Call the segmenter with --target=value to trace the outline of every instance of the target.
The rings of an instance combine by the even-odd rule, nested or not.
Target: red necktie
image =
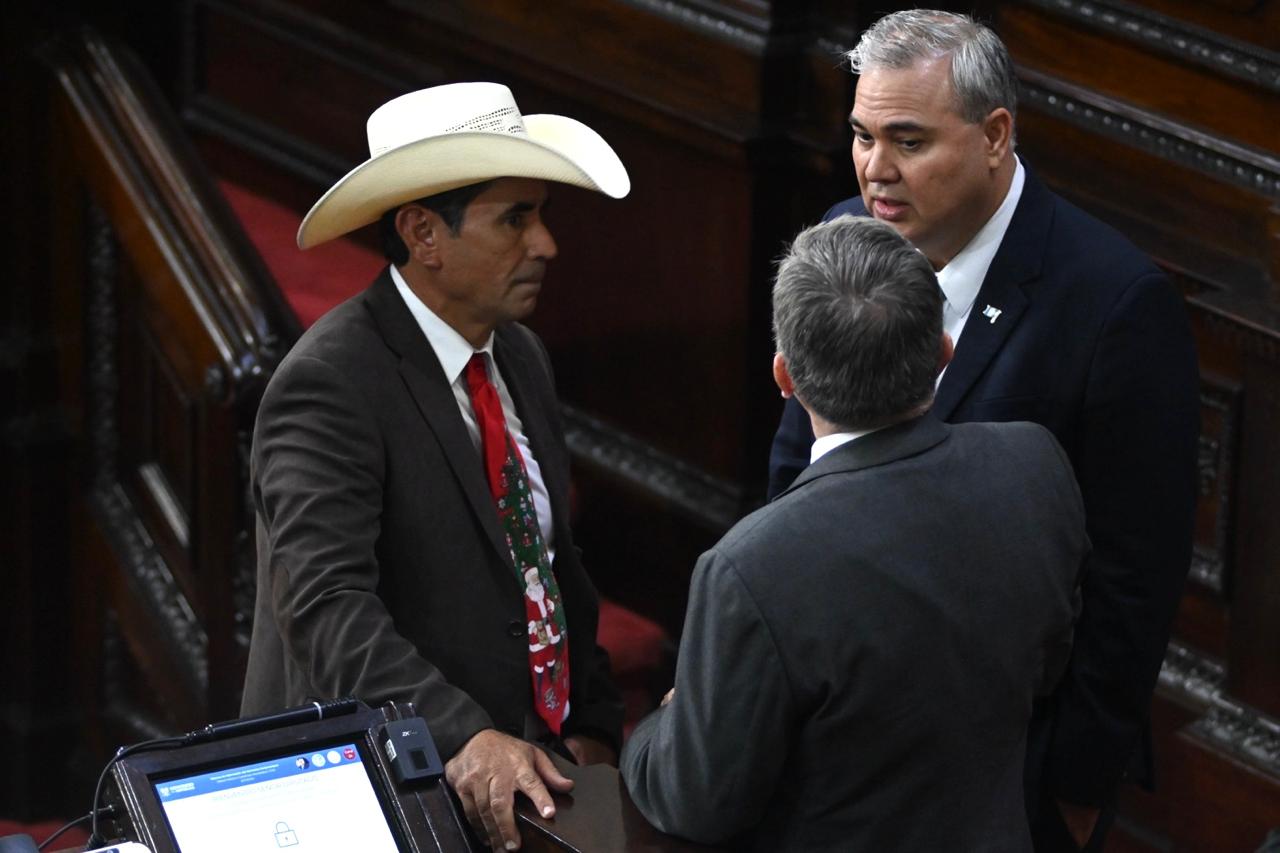
[[[483,353],[475,353],[466,367],[465,376],[480,434],[485,473],[524,596],[528,628],[529,658],[535,710],[557,736],[569,712],[569,671],[567,629],[559,592],[541,533],[523,460],[507,429],[499,396],[488,376]]]

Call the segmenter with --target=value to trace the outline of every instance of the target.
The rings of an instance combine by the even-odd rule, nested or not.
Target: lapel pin
[[[983,316],[988,319],[990,324],[994,324],[1002,312],[1003,311],[988,304],[982,311]]]

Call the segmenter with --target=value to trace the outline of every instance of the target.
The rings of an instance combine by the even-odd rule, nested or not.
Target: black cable
[[[43,850],[53,841],[75,826],[91,819],[95,815],[91,812],[69,822],[57,830],[37,846],[37,850]]]
[[[113,765],[130,754],[151,749],[173,748],[287,726],[334,716],[354,713],[363,706],[352,697],[323,701],[312,701],[310,704],[259,717],[238,719],[209,725],[204,728],[176,737],[159,738],[121,747],[105,766],[95,787],[93,802],[92,821],[91,835],[85,849],[101,847],[106,843],[99,831],[98,819],[101,811],[110,811],[99,807],[104,783]]]
[[[247,734],[288,727],[297,724],[316,721],[357,712],[363,706],[353,696],[330,700],[313,700],[304,705],[260,716],[242,718],[211,724],[183,736],[184,745],[195,744],[241,736]]]
[[[107,809],[99,809],[104,783],[112,767],[121,759],[131,754],[150,749],[170,748],[183,746],[185,741],[182,737],[154,739],[120,747],[104,767],[95,788],[91,814],[92,826],[90,838],[86,845],[86,850],[104,846],[105,841],[99,831],[99,815]]]

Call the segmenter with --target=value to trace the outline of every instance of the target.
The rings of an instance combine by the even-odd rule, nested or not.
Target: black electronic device
[[[440,778],[444,772],[442,763],[424,720],[418,716],[405,719],[388,722],[384,729],[383,749],[391,765],[394,776],[399,783],[406,784],[431,781]]]
[[[386,754],[387,728],[406,746],[402,754],[412,767],[439,760],[425,723],[413,714],[411,706],[390,705],[378,711],[359,704],[321,703],[329,713],[300,714],[301,708],[279,715],[205,727],[190,745],[123,756],[112,770],[113,787],[107,800],[117,806],[113,837],[140,841],[156,853],[223,853],[228,850],[264,853],[362,850],[374,853],[471,851],[462,818],[437,775],[404,774]],[[298,716],[309,721],[289,723]]]

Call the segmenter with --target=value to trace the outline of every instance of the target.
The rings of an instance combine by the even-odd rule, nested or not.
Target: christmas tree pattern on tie
[[[496,505],[519,580],[523,589],[528,630],[529,656],[534,695],[540,714],[554,732],[559,733],[560,724],[568,715],[569,682],[567,629],[559,591],[542,538],[528,480],[520,457],[508,433],[506,437],[507,455],[501,470],[499,496]]]

